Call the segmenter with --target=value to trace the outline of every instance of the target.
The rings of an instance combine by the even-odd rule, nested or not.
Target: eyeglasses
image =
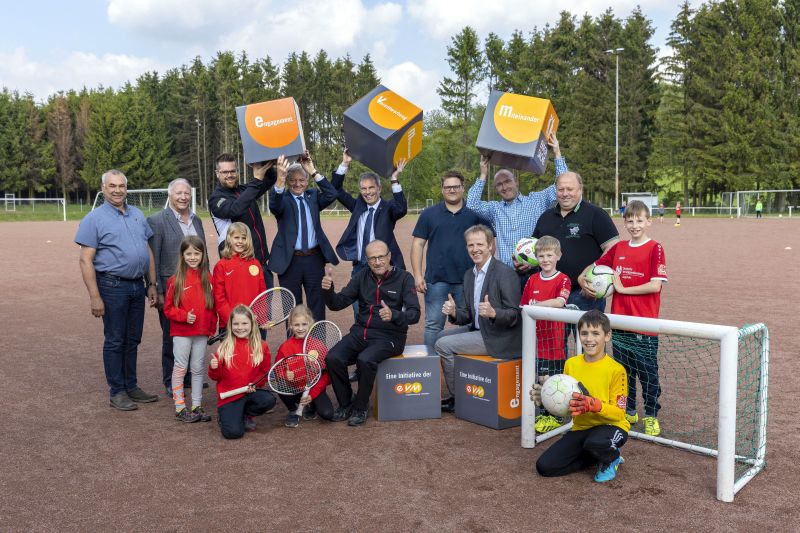
[[[367,257],[368,262],[373,264],[385,261],[389,255],[389,253],[386,254],[378,256],[376,256]]]
[[[449,192],[455,192],[461,189],[463,186],[459,184],[460,185],[442,186],[442,190]]]
[[[224,170],[218,170],[217,173],[223,175],[234,175],[238,173],[238,171],[236,170],[228,170],[222,171]]]

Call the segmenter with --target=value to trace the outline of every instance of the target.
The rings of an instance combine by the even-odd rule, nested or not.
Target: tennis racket
[[[282,287],[276,287],[263,292],[256,296],[249,306],[253,312],[261,329],[269,329],[287,320],[290,312],[296,305],[295,297],[291,291]],[[209,338],[208,343],[210,345],[220,341],[224,338],[225,332],[223,331],[214,336]]]
[[[308,397],[308,392],[318,381],[322,372],[316,356],[304,354],[296,354],[277,361],[266,374],[261,376],[251,384],[221,393],[219,398],[224,399],[239,394],[248,392],[250,387],[266,378],[268,386],[278,394],[289,395],[303,394],[303,398]],[[302,407],[298,408],[300,415]]]
[[[325,359],[330,349],[338,343],[342,338],[342,333],[336,324],[327,320],[323,320],[317,322],[312,325],[303,343],[303,352],[307,354],[312,354],[316,353],[321,368],[325,369]]]

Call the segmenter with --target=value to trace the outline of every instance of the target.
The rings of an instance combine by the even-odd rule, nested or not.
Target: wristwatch
[[[310,177],[313,179],[319,174],[319,171],[317,170],[315,170],[311,175]]]

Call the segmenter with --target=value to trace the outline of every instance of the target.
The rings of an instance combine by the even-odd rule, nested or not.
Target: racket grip
[[[295,415],[300,416],[302,416],[302,414],[304,406],[301,404],[299,404],[298,407],[295,412]],[[304,400],[309,397],[309,391],[305,390],[301,398],[301,401]]]
[[[213,336],[208,339],[207,344],[207,345],[211,345],[217,342],[221,341],[224,336],[224,333],[217,333],[219,334]]]
[[[248,385],[224,392],[220,394],[220,399],[225,399],[229,397],[248,392],[250,386]]]

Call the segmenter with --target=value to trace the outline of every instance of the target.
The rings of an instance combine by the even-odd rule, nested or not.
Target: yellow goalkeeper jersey
[[[600,360],[592,363],[585,361],[583,353],[565,360],[564,373],[573,377],[582,383],[588,391],[590,396],[599,399],[602,403],[602,408],[600,412],[594,413],[588,412],[573,418],[573,431],[589,429],[601,425],[613,425],[627,432],[630,430],[630,424],[625,417],[625,408],[627,400],[627,376],[624,367],[607,354]]]

